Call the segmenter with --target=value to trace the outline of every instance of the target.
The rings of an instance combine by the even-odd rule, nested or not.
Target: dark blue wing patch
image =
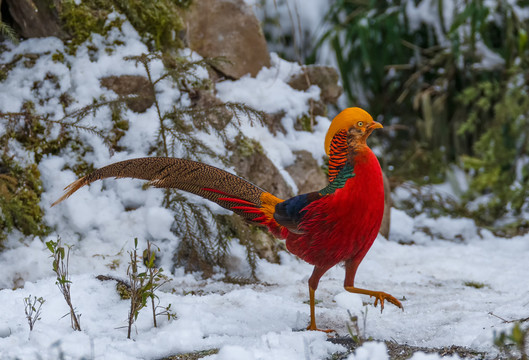
[[[303,233],[299,229],[299,224],[303,221],[303,217],[306,212],[305,207],[313,201],[314,201],[322,197],[316,192],[295,196],[276,205],[274,215],[276,222],[290,230],[291,232],[298,233]]]

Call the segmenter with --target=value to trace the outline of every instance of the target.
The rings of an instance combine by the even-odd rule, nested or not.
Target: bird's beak
[[[373,123],[369,125],[369,129],[372,130],[376,129],[383,128],[383,125],[381,123],[374,121]]]

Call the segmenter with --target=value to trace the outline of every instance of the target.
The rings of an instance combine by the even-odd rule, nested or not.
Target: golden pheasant
[[[51,206],[60,203],[80,188],[97,180],[111,177],[120,178],[134,178],[147,180],[155,187],[180,189],[206,198],[240,215],[253,224],[266,227],[276,236],[285,239],[289,251],[315,267],[309,280],[310,318],[309,330],[318,330],[315,319],[315,293],[320,279],[325,272],[338,263],[344,262],[346,271],[344,286],[347,291],[375,297],[375,306],[380,302],[382,310],[386,300],[402,309],[401,303],[394,297],[384,292],[362,289],[354,286],[356,270],[376,238],[381,224],[384,206],[384,191],[382,173],[378,160],[365,141],[374,130],[383,127],[361,108],[347,108],[333,119],[325,139],[325,149],[329,157],[329,184],[323,189],[284,200],[237,176],[223,170],[201,163],[183,159],[158,157],[132,159],[112,164],[99,169],[65,187],[66,193]]]

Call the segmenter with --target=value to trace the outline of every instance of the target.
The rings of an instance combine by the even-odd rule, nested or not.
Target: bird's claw
[[[328,334],[333,333],[331,332],[337,333],[337,331],[333,329],[320,329],[316,327],[316,326],[311,324],[307,328],[307,330],[314,331],[318,331],[323,332]]]
[[[375,292],[377,293],[370,295],[376,298],[375,299],[374,306],[377,307],[379,301],[380,301],[381,309],[381,314],[384,308],[384,301],[386,300],[391,303],[400,308],[403,310],[403,307],[399,300],[396,299],[396,298],[389,294],[384,292]]]

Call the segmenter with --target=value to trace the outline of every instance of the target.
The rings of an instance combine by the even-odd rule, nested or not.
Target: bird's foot
[[[317,328],[315,324],[310,324],[307,328],[307,330],[314,331],[318,331],[323,332],[328,334],[333,333],[331,332],[337,333],[337,331],[333,329],[321,329]]]
[[[374,306],[376,307],[380,301],[381,309],[381,313],[384,308],[384,303],[387,299],[387,301],[404,310],[401,302],[391,295],[385,292],[368,290],[352,287],[345,287],[346,290],[353,293],[357,293],[371,296],[375,298]]]
[[[380,301],[381,309],[381,314],[384,308],[384,301],[386,300],[391,303],[400,308],[403,310],[403,306],[402,306],[401,302],[391,295],[387,293],[378,291],[377,291],[370,295],[376,298],[375,299],[374,306],[377,307],[379,301]]]

